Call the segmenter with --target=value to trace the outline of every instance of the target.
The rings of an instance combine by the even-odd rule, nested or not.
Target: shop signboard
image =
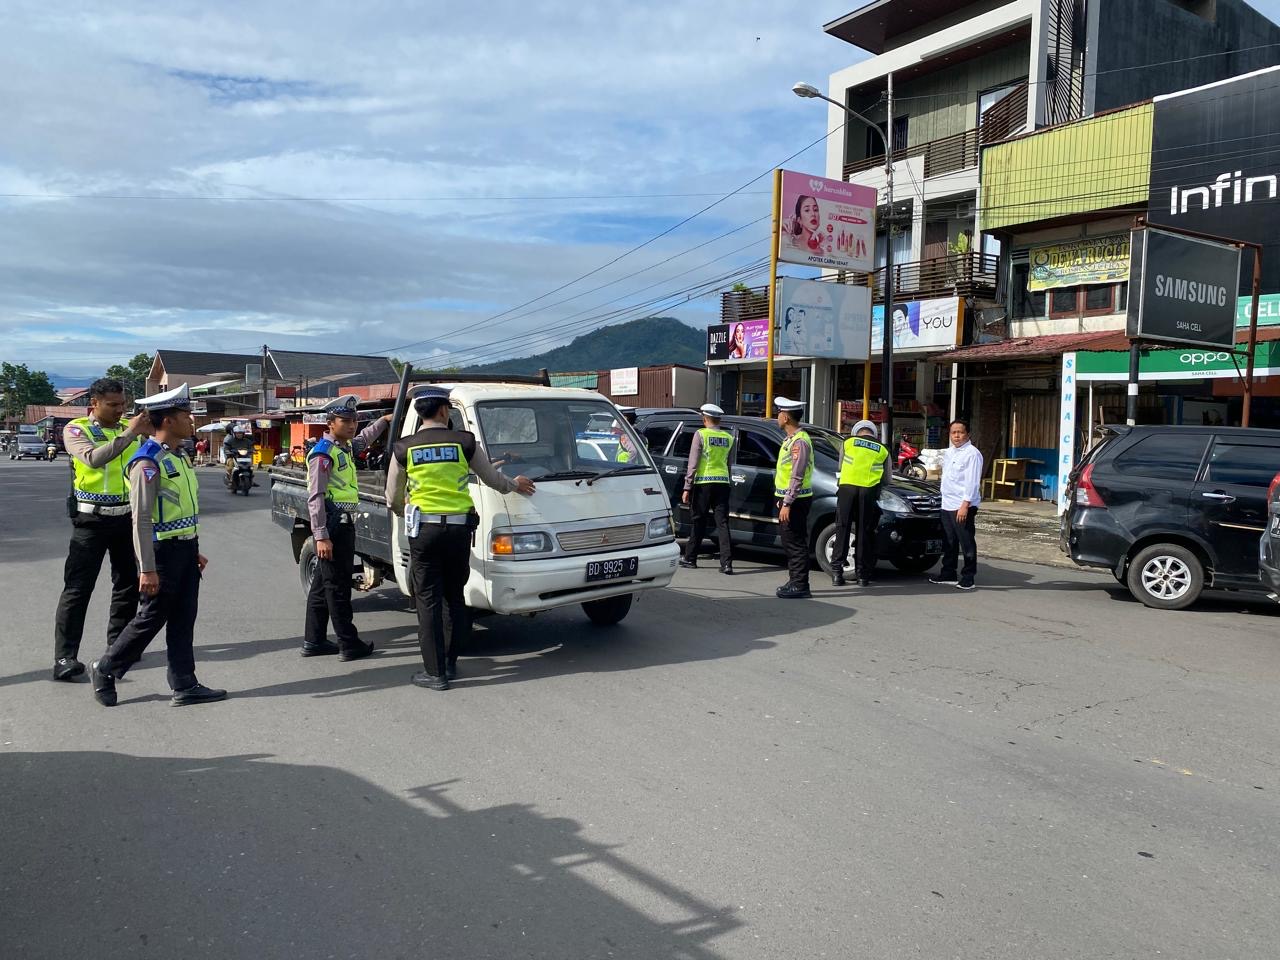
[[[895,353],[914,353],[953,349],[961,343],[963,324],[964,301],[960,298],[950,297],[895,304],[893,314],[893,346]],[[879,350],[883,340],[883,303],[873,307],[872,316],[871,345],[873,351]]]
[[[712,325],[708,329],[708,339],[707,360],[737,362],[766,359],[768,351],[768,318],[758,318],[733,323]]]
[[[1129,234],[1113,234],[1037,246],[1030,249],[1028,287],[1032,292],[1094,284],[1112,284],[1126,281],[1129,275],[1130,239]]]
[[[1259,299],[1258,326],[1280,325],[1280,293],[1261,295]],[[1237,327],[1250,327],[1252,297],[1248,296],[1241,296],[1237,302],[1237,310],[1236,323]]]
[[[1057,475],[1057,507],[1060,515],[1068,509],[1067,494],[1075,453],[1076,425],[1076,403],[1078,364],[1078,355],[1074,353],[1065,353],[1062,358],[1060,400],[1060,413]]]
[[[1140,381],[1171,381],[1242,377],[1246,366],[1244,357],[1225,350],[1210,348],[1187,347],[1180,349],[1156,349],[1144,351],[1140,357],[1139,366]],[[1125,381],[1128,377],[1129,353],[1121,351],[1078,352],[1078,372],[1081,379],[1099,381]],[[1255,376],[1272,376],[1280,374],[1280,340],[1257,343],[1255,358]]]
[[[1280,198],[1280,67],[1273,67],[1231,79],[1154,99],[1148,221],[1217,236],[1266,244],[1275,244],[1277,202]],[[1262,292],[1280,293],[1280,256],[1263,256]],[[1247,290],[1252,278],[1252,256],[1246,256],[1241,287]]]
[[[778,288],[777,353],[786,355],[849,360],[865,360],[868,356],[871,309],[871,289],[864,285],[851,285],[782,277]]]
[[[1240,248],[1150,228],[1133,232],[1126,332],[1130,338],[1207,346],[1233,347],[1237,308],[1240,258]]]
[[[877,190],[867,186],[784,170],[781,174],[778,256],[780,261],[823,268],[867,272],[873,269]]]
[[[625,396],[635,396],[639,394],[638,367],[610,369],[610,395],[614,397]]]

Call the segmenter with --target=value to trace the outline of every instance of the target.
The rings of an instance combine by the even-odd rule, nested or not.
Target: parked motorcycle
[[[231,494],[242,493],[247,497],[253,484],[254,472],[251,456],[230,456],[227,461],[227,468],[224,474],[224,484]]]
[[[898,474],[912,479],[923,480],[927,478],[927,471],[920,457],[919,450],[903,438],[899,443],[895,469]]]

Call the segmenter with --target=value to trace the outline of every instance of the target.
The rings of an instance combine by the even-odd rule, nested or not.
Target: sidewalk
[[[1055,502],[1032,500],[1008,502],[983,502],[978,511],[976,524],[979,557],[1037,563],[1054,566],[1074,568],[1075,564],[1059,549],[1059,520]]]

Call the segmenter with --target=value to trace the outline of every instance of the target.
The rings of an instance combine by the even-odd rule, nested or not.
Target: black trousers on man
[[[447,664],[455,663],[460,653],[464,651],[470,636],[471,620],[464,598],[464,588],[469,577],[472,530],[467,524],[432,524],[423,519],[417,536],[410,539],[411,559],[411,576],[418,619],[419,645],[426,673],[433,677],[445,678]],[[447,632],[445,620],[446,609],[448,614]]]
[[[958,554],[963,557],[963,564],[960,568],[958,580],[961,586],[973,586],[976,570],[976,556],[975,523],[977,508],[971,506],[963,523],[958,520],[956,511],[942,511],[942,521],[944,540],[944,547],[940,573],[938,579],[947,580],[956,579]]]
[[[724,567],[732,562],[731,538],[728,523],[728,509],[730,493],[729,483],[695,483],[690,493],[691,532],[685,548],[685,561],[695,561],[707,528],[708,519],[714,519],[718,540],[720,565]]]
[[[810,555],[808,543],[808,519],[813,499],[806,497],[796,499],[791,506],[787,523],[780,522],[780,534],[789,575],[789,583],[795,587],[809,588],[809,575]],[[778,510],[782,509],[782,502],[778,501]]]
[[[76,658],[80,648],[87,609],[105,556],[110,555],[112,590],[106,638],[109,647],[138,611],[138,577],[132,541],[132,528],[130,515],[106,517],[82,514],[72,519],[73,528],[64,573],[64,586],[55,614],[55,659]]]
[[[353,622],[351,595],[355,556],[355,526],[332,513],[328,519],[328,531],[332,545],[332,560],[319,559],[308,591],[304,632],[304,643],[309,646],[326,644],[328,627],[331,621],[341,651],[356,650],[363,646]]]
[[[155,595],[141,597],[138,612],[97,664],[101,673],[120,679],[141,657],[146,648],[162,629],[166,630],[169,686],[175,691],[189,688],[196,684],[193,645],[201,576],[198,566],[198,540],[164,540],[155,544],[156,572],[159,578],[159,590]]]
[[[851,529],[854,535],[855,571],[858,579],[871,579],[877,563],[877,533],[881,512],[878,504],[879,486],[861,487],[849,483],[838,486],[837,501],[837,528],[833,551],[832,568],[844,568],[849,549]]]

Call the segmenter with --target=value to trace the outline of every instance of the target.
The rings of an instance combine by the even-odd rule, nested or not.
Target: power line
[[[695,193],[664,193],[642,194],[506,196],[411,196],[389,197],[367,196],[303,196],[287,195],[265,196],[210,196],[200,195],[178,196],[137,194],[0,193],[0,198],[16,199],[90,200],[186,202],[303,202],[312,203],[407,202],[524,202],[704,198],[722,195],[716,192]],[[744,195],[765,195],[770,191],[738,191]]]

